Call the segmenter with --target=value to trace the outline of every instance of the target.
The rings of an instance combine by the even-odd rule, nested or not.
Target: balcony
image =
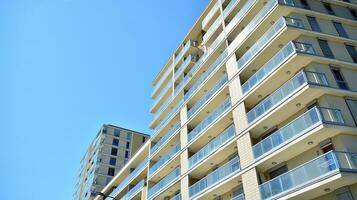
[[[184,45],[182,49],[177,55],[174,60],[176,66],[176,63],[180,62],[179,61],[189,49],[192,46],[197,46],[197,42],[190,40],[188,40],[185,45]]]
[[[300,72],[269,96],[266,98],[247,113],[247,119],[249,124],[251,124],[259,119],[264,115],[283,102],[297,91],[304,86],[308,84],[323,86],[329,86],[326,78],[324,74],[313,72],[308,72],[300,71]]]
[[[188,134],[188,142],[192,141],[194,139],[199,136],[202,132],[204,130],[210,125],[226,111],[231,107],[231,103],[230,98],[228,98],[220,105],[209,115],[202,121],[191,131]]]
[[[148,160],[147,158],[143,160],[125,179],[110,193],[110,196],[116,196],[127,187],[128,184],[137,176],[148,166]]]
[[[197,90],[207,79],[217,68],[228,55],[228,53],[225,49],[225,51],[221,53],[218,57],[200,77],[190,88],[185,94],[184,96],[184,100],[186,100],[191,97],[194,92],[197,91]]]
[[[151,176],[160,168],[170,160],[181,150],[180,145],[181,144],[177,144],[172,148],[159,160],[149,169],[149,176]]]
[[[242,91],[243,95],[244,95],[250,91],[266,78],[268,76],[271,74],[279,67],[289,58],[293,55],[297,53],[302,53],[306,54],[315,55],[315,52],[312,46],[313,45],[296,42],[289,42],[285,47],[266,63],[254,74],[242,85]]]
[[[211,141],[197,152],[192,156],[189,159],[189,168],[191,168],[201,161],[208,157],[210,155],[225,144],[232,138],[235,136],[235,128],[233,123],[231,126],[230,126],[221,133],[214,139]]]
[[[191,63],[195,61],[195,57],[191,54],[187,56],[178,68],[174,73],[175,80],[177,80],[177,79],[184,71],[189,65]]]
[[[232,11],[234,6],[238,1],[239,0],[231,0],[230,2],[223,11],[223,16],[226,17],[227,17],[228,14]]]
[[[318,183],[318,185],[323,184],[322,182],[329,179],[331,177],[338,175],[336,179],[332,179],[328,184],[329,186],[338,187],[337,184],[342,184],[336,180],[337,179],[341,179],[347,181],[348,177],[344,177],[341,173],[343,172],[348,173],[357,173],[357,153],[339,152],[331,151],[318,157],[291,170],[262,184],[259,186],[262,199],[274,199],[281,198],[289,193],[293,193],[293,192],[306,187],[309,186],[310,190],[315,186],[312,184]],[[352,181],[357,182],[355,176]]]
[[[203,178],[189,187],[189,194],[190,198],[192,198],[207,190],[207,189],[212,187],[218,184],[224,180],[230,177],[231,175],[240,170],[240,166],[239,159],[238,157],[235,157],[222,166],[217,169],[213,171]]]
[[[202,21],[201,26],[202,24],[202,28],[205,28],[206,27],[208,23],[219,9],[220,7],[219,1],[217,1],[213,7],[211,9],[206,16]]]
[[[153,135],[152,134],[151,138],[154,138],[159,132],[168,122],[175,113],[176,115],[176,113],[183,104],[183,100],[180,100],[168,113],[162,121],[155,127]]]
[[[220,15],[214,22],[203,36],[203,41],[205,42],[209,41],[208,40],[218,28],[218,27],[222,25],[223,18]]]
[[[180,175],[180,169],[179,167],[175,169],[169,174],[165,177],[160,180],[160,181],[150,188],[149,187],[148,194],[148,199],[150,200],[154,198],[156,196],[161,192],[169,187],[173,182],[177,180]]]
[[[189,118],[199,110],[211,97],[215,95],[217,91],[219,91],[222,87],[224,85],[228,82],[228,78],[226,74],[220,78],[210,90],[206,92],[204,96],[199,99],[187,112],[187,118]]]
[[[336,109],[318,107],[314,107],[275,132],[255,145],[253,147],[253,151],[255,159],[258,159],[272,152],[278,148],[291,141],[308,132],[318,126],[324,123],[333,124],[344,125],[344,122],[341,111]]]
[[[170,73],[171,71],[172,73],[173,65],[172,63],[171,66],[168,67],[165,72],[160,79],[155,85],[153,91],[151,95],[153,96],[151,97],[156,97],[153,95],[155,95],[162,84],[167,77]]]
[[[281,32],[283,29],[287,27],[304,28],[303,22],[301,20],[288,17],[281,17],[262,37],[258,40],[256,42],[249,50],[245,52],[245,53],[242,57],[241,56],[237,62],[238,69],[240,70],[246,67],[249,62],[261,52],[263,48],[267,46],[267,44],[271,42],[273,38],[275,38],[277,34]]]
[[[140,192],[141,192],[141,191],[145,185],[145,181],[143,180],[142,180],[140,182],[136,184],[133,188],[131,188],[127,194],[120,199],[123,200],[130,200],[134,197]]]
[[[172,79],[170,79],[166,85],[161,89],[159,93],[154,100],[151,107],[151,110],[153,110],[157,105],[160,101],[170,88],[172,88]]]
[[[247,1],[241,9],[234,17],[231,21],[226,27],[226,32],[229,33],[230,33],[235,26],[243,19],[243,17],[247,15],[247,14],[255,3],[258,1],[256,0],[249,0],[251,1]]]
[[[169,199],[171,200],[181,200],[181,194],[180,193],[176,195],[173,197]]]
[[[163,145],[164,144],[168,141],[181,126],[180,123],[178,123],[172,127],[165,136],[160,139],[156,144],[152,146],[150,153],[151,158]]]

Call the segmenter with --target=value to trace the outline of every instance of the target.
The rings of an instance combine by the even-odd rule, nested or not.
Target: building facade
[[[153,103],[151,110],[154,116],[150,126],[154,130],[151,138],[104,189],[96,199],[196,199],[238,200],[295,199],[346,200],[357,200],[357,0],[212,0],[153,82],[154,88],[152,93]]]
[[[90,145],[86,153],[82,159],[77,180],[74,196],[74,200],[85,200],[94,199],[97,193],[101,191],[111,180],[137,151],[149,138],[149,136],[145,134],[112,125],[103,125],[93,141]]]

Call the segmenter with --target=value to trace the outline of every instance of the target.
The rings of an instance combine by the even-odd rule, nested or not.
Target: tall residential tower
[[[149,138],[148,135],[131,130],[111,125],[103,125],[93,141],[90,145],[81,161],[81,165],[77,179],[76,187],[74,195],[74,200],[87,200],[94,199],[97,193],[101,191],[111,180],[137,151]]]
[[[153,130],[152,137],[102,191],[106,199],[181,199],[252,200],[289,199],[348,200],[357,199],[357,7],[357,0],[212,0],[153,82],[154,88],[152,93],[153,103],[151,109],[153,119],[150,126]]]

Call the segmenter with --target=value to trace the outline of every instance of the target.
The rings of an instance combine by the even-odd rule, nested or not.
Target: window
[[[119,137],[120,137],[120,130],[118,129],[114,129],[114,136]]]
[[[114,176],[115,170],[114,168],[109,167],[108,169],[108,173],[106,173],[110,176]]]
[[[350,9],[349,10],[354,19],[357,20],[357,14],[356,10]]]
[[[129,158],[129,151],[125,151],[125,158]]]
[[[350,112],[352,115],[353,119],[356,125],[357,123],[357,101],[356,99],[352,99],[348,98],[347,100],[346,98],[346,102]]]
[[[307,18],[312,30],[317,32],[321,32],[321,30],[319,25],[315,17],[307,16]]]
[[[126,148],[129,149],[130,149],[130,142],[128,140],[126,143]]]
[[[132,136],[132,133],[127,133],[127,139],[130,140],[131,140]]]
[[[110,158],[109,164],[115,166],[116,164],[116,158]]]
[[[270,172],[269,175],[270,179],[272,179],[288,171],[288,169],[286,165],[284,165]]]
[[[335,68],[332,68],[331,70],[336,81],[339,88],[342,89],[348,89],[347,83],[345,81],[339,69]]]
[[[331,50],[327,41],[326,40],[318,39],[318,42],[320,47],[322,51],[324,56],[330,58],[334,58],[334,56]]]
[[[107,132],[106,128],[103,128],[102,131],[102,133],[107,133]]]
[[[117,156],[118,149],[116,148],[112,148],[111,151],[111,155],[116,156]]]
[[[119,139],[114,138],[112,144],[112,145],[117,146],[119,145]]]
[[[306,9],[310,9],[310,7],[307,1],[305,0],[300,0],[300,4],[301,3],[303,8]]]
[[[146,139],[147,138],[143,136],[142,139],[142,143],[145,143]]]
[[[332,8],[330,4],[325,2],[323,2],[323,4],[328,13],[328,14],[335,15],[335,13]]]
[[[357,63],[357,52],[354,46],[346,44],[345,46],[353,61],[353,62]]]
[[[339,36],[343,37],[348,38],[347,32],[345,30],[342,24],[338,22],[333,22],[335,28],[339,35]]]

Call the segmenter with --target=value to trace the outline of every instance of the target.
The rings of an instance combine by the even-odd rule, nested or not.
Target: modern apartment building
[[[154,116],[150,126],[154,130],[151,138],[102,191],[95,199],[175,199],[256,200],[279,199],[357,200],[357,4],[356,0],[212,0],[153,82],[154,88],[152,94],[153,102],[151,110]]]
[[[128,161],[149,138],[148,135],[113,125],[103,125],[93,141],[90,145],[86,153],[82,159],[77,180],[74,196],[74,200],[85,200],[94,199],[97,193],[103,189]]]

